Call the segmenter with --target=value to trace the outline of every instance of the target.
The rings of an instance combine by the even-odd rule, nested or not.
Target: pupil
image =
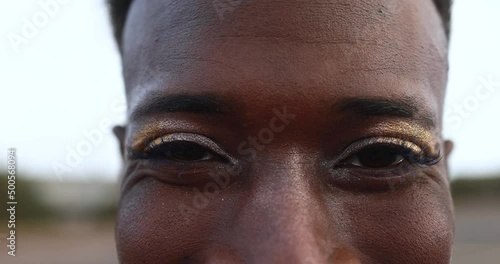
[[[196,144],[188,142],[174,142],[176,143],[172,143],[170,149],[167,154],[171,157],[179,160],[188,161],[193,161],[200,160],[204,158],[207,152],[205,149]]]
[[[375,146],[362,151],[358,154],[358,158],[361,165],[372,168],[380,168],[387,167],[391,165],[397,161],[398,155],[397,150],[393,149],[387,147]]]

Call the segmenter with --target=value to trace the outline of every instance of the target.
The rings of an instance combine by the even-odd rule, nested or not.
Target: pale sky
[[[120,165],[117,142],[110,131],[109,124],[122,124],[125,120],[123,85],[120,73],[119,57],[114,45],[103,0],[88,0],[84,1],[60,0],[59,9],[46,11],[37,1],[31,0],[16,1],[0,0],[0,113],[0,162],[6,161],[6,153],[8,146],[17,148],[19,170],[41,178],[67,180],[75,179],[86,180],[102,179],[113,180],[117,178]],[[451,68],[446,108],[444,136],[455,141],[455,149],[450,162],[452,177],[468,174],[479,175],[500,172],[500,0],[456,0],[453,9],[453,28],[450,55]],[[24,25],[38,19],[34,31],[23,32]],[[14,35],[24,37],[18,46],[18,50],[10,43]],[[88,135],[92,130],[103,137],[90,142]],[[78,159],[74,158],[76,149],[87,151]],[[66,168],[57,175],[53,167]]]

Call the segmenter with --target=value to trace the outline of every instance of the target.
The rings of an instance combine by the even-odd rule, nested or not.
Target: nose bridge
[[[248,254],[255,257],[253,263],[323,263],[328,257],[325,249],[329,247],[328,243],[333,239],[327,237],[332,234],[326,212],[326,206],[315,180],[316,174],[314,162],[308,155],[292,154],[285,158],[277,159],[268,158],[260,162],[256,162],[249,175],[252,179],[248,191],[240,202],[240,210],[238,220],[238,227],[240,238],[247,243],[247,249],[254,252]]]

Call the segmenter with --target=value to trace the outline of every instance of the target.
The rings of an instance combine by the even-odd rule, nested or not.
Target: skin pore
[[[243,1],[220,19],[211,1],[193,1],[135,0],[129,10],[123,36],[122,55],[129,113],[128,125],[114,129],[120,141],[124,159],[121,196],[116,231],[117,247],[121,263],[381,263],[449,263],[453,237],[453,214],[446,163],[452,145],[441,138],[442,109],[447,77],[447,41],[441,20],[432,1],[348,0],[321,1],[259,0]]]

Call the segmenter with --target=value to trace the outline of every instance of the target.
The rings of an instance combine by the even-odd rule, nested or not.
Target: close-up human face
[[[443,104],[447,75],[447,41],[440,17],[432,1],[349,0],[323,1],[233,1],[230,10],[219,10],[212,1],[183,1],[135,0],[129,10],[123,36],[122,55],[128,106],[128,124],[114,130],[121,140],[125,161],[116,231],[117,247],[121,263],[444,263],[449,263],[453,237],[453,215],[446,161],[452,145],[441,138]]]

